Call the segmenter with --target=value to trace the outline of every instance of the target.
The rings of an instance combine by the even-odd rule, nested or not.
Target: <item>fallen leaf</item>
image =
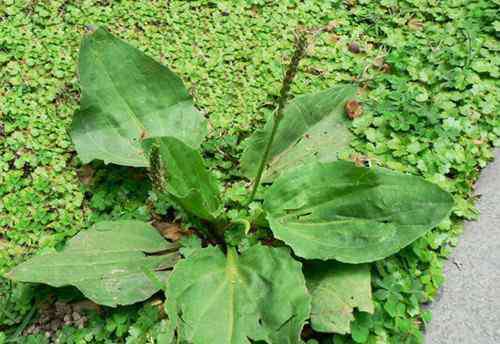
[[[423,27],[423,23],[419,20],[415,18],[413,18],[409,20],[407,24],[411,30],[418,31],[422,29]]]
[[[340,36],[339,36],[335,34],[330,34],[328,39],[330,43],[336,44],[334,43],[336,43],[340,40]]]
[[[363,112],[363,109],[361,105],[358,101],[354,100],[351,100],[346,103],[345,108],[347,114],[350,119],[354,119],[361,116]]]
[[[74,312],[79,312],[88,311],[90,310],[95,311],[99,313],[101,309],[99,305],[95,303],[90,300],[83,300],[71,304],[72,308]]]
[[[326,25],[324,30],[327,32],[330,32],[335,29],[339,26],[339,23],[337,21],[333,20],[331,21]]]
[[[156,222],[152,224],[152,225],[166,238],[173,241],[178,241],[184,234],[182,229],[178,224],[166,222]]]
[[[76,171],[79,179],[82,184],[87,185],[91,185],[92,183],[95,172],[93,168],[89,165],[85,165]]]
[[[355,42],[351,42],[348,46],[349,51],[355,54],[357,54],[361,52],[361,49],[359,45]]]

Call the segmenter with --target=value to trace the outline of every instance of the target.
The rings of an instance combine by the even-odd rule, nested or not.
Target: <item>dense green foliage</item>
[[[453,192],[457,202],[453,218],[397,256],[378,264],[375,297],[377,301],[374,317],[359,316],[352,330],[356,342],[419,342],[420,303],[431,297],[442,280],[439,258],[447,254],[458,230],[457,220],[474,215],[469,195],[479,169],[491,156],[491,143],[498,139],[497,96],[498,59],[495,55],[495,34],[499,27],[489,1],[435,3],[431,1],[320,3],[313,2],[272,5],[257,1],[215,4],[207,2],[146,2],[86,2],[76,5],[66,2],[5,1],[0,6],[1,119],[0,144],[0,187],[1,265],[2,271],[39,247],[49,250],[77,232],[85,222],[94,222],[96,218],[115,218],[119,216],[148,219],[152,208],[162,213],[165,206],[153,197],[148,208],[142,204],[149,193],[128,178],[138,174],[118,167],[115,173],[102,173],[101,165],[95,164],[93,178],[89,170],[81,170],[81,179],[92,183],[81,187],[74,172],[75,163],[67,131],[77,101],[75,59],[84,24],[93,23],[109,24],[111,30],[169,64],[193,89],[199,106],[210,114],[210,122],[215,131],[204,147],[214,168],[222,172],[234,170],[234,164],[221,158],[236,157],[242,151],[234,144],[248,134],[249,126],[268,112],[265,106],[276,94],[281,76],[281,55],[290,53],[291,31],[299,22],[313,27],[331,23],[331,32],[322,34],[304,64],[293,89],[295,94],[326,87],[359,75],[368,80],[363,116],[353,122],[353,130],[357,138],[354,148],[366,159],[400,170],[420,174]],[[28,309],[33,294],[29,288],[2,283],[0,321],[6,325],[17,323]],[[96,342],[126,335],[136,316],[127,315],[116,331],[112,314],[106,321],[106,336],[101,333],[99,322],[90,322],[88,328],[76,331],[74,338]],[[235,202],[241,201],[241,184],[227,189],[224,197]],[[145,331],[153,326],[140,324],[130,328],[130,337],[140,328]],[[346,46],[355,41],[363,53],[355,54]],[[228,175],[217,173],[223,183]],[[215,143],[223,143],[222,149],[215,149]],[[64,336],[63,343],[73,341]]]
[[[306,283],[311,267],[303,266],[284,245],[288,245],[298,257],[309,259],[332,259],[353,264],[377,261],[392,255],[422,236],[450,215],[454,202],[449,193],[422,178],[382,169],[357,166],[351,161],[333,161],[350,145],[346,116],[351,116],[357,87],[345,86],[297,97],[285,110],[289,90],[308,45],[307,32],[298,31],[293,56],[284,77],[276,110],[263,131],[256,132],[250,139],[249,150],[259,164],[245,205],[222,204],[217,179],[206,167],[200,152],[192,147],[194,138],[206,133],[204,121],[194,108],[184,86],[175,74],[134,47],[115,37],[103,28],[92,28],[83,40],[80,50],[79,66],[82,94],[80,108],[75,114],[71,131],[78,155],[83,162],[98,160],[126,166],[145,167],[153,185],[152,195],[169,199],[193,225],[183,235],[198,239],[206,248],[193,249],[179,261],[179,245],[167,241],[147,222],[125,220],[101,222],[71,238],[60,252],[35,256],[12,269],[6,276],[16,282],[44,283],[56,287],[74,286],[96,304],[113,307],[145,301],[160,290],[165,292],[169,328],[161,342],[250,344],[251,340],[277,344],[303,344],[303,329],[311,313],[311,304],[323,302],[322,293],[309,293]],[[357,277],[358,271],[345,268],[330,260],[323,263],[342,271],[337,275],[313,274],[314,284],[322,289],[335,288],[337,293],[351,293],[350,299],[366,299],[372,314],[371,273],[365,268],[364,289],[351,288],[349,284]],[[341,317],[348,312],[347,328],[319,328],[330,335],[351,333],[352,305],[348,310],[338,306],[332,314]],[[264,171],[278,176],[260,201],[255,198]],[[268,225],[244,213],[262,205]],[[311,325],[314,330],[329,316],[321,311]],[[333,145],[330,152],[325,137],[342,135],[343,139]],[[226,214],[234,210],[242,215],[232,221]],[[286,165],[273,162],[287,160]],[[128,57],[127,63],[117,62]]]

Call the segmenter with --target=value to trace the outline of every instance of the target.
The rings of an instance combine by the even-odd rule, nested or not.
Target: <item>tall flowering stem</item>
[[[252,191],[248,201],[248,203],[252,202],[255,196],[261,181],[264,169],[267,163],[272,145],[279,125],[283,116],[284,108],[286,104],[291,85],[297,73],[299,64],[302,58],[305,56],[308,43],[307,31],[303,30],[299,30],[295,36],[295,45],[294,43],[295,50],[291,60],[287,68],[285,76],[282,82],[282,85],[279,97],[277,101],[277,107],[274,115],[274,119],[271,134],[265,148],[264,153],[260,162],[256,177],[254,181]]]

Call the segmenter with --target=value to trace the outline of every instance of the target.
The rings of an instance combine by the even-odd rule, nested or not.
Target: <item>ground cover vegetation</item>
[[[352,109],[351,131],[355,135],[350,149],[342,152],[343,158],[422,176],[454,194],[455,205],[451,217],[398,255],[375,263],[371,270],[374,293],[374,314],[356,312],[350,335],[319,338],[325,342],[411,343],[421,341],[422,322],[428,321],[430,315],[420,306],[431,299],[442,282],[441,259],[448,254],[460,230],[460,220],[475,217],[471,189],[479,170],[491,157],[491,145],[498,144],[497,91],[498,64],[496,36],[498,32],[494,2],[363,2],[295,3],[239,2],[233,3],[189,2],[150,3],[104,2],[28,2],[1,4],[0,59],[2,70],[1,136],[2,160],[0,215],[2,242],[2,274],[32,254],[50,253],[61,248],[65,240],[97,221],[122,219],[153,220],[156,225],[176,220],[186,228],[195,226],[167,199],[143,186],[148,176],[137,170],[100,164],[83,165],[75,156],[68,132],[74,110],[78,108],[80,91],[75,72],[79,43],[89,23],[106,25],[111,31],[172,68],[187,84],[199,109],[209,115],[210,135],[201,147],[206,161],[216,180],[223,185],[223,203],[243,204],[246,199],[246,182],[239,182],[238,159],[251,142],[245,139],[271,115],[280,87],[284,64],[292,55],[293,31],[299,25],[324,28],[303,60],[291,91],[294,96],[321,90],[343,82],[360,81],[362,106]],[[147,343],[164,334],[168,325],[156,299],[141,305],[115,309],[91,307],[83,324],[73,318],[47,328],[59,342],[113,342]],[[74,302],[82,297],[72,289],[57,290],[13,283],[2,278],[0,317],[4,340],[41,343],[46,333],[23,336],[24,323],[43,313],[44,306],[55,299]],[[164,226],[166,236],[179,235],[172,227]],[[242,215],[235,211],[227,216],[235,221]],[[186,256],[193,243],[185,243]]]

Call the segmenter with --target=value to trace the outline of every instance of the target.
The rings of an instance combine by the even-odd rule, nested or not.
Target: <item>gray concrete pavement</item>
[[[482,173],[476,188],[476,194],[481,195],[478,205],[480,216],[478,221],[466,223],[464,232],[453,254],[445,266],[446,281],[439,299],[431,306],[433,318],[426,332],[426,344],[500,344],[500,150],[496,150],[496,160],[488,166]]]

